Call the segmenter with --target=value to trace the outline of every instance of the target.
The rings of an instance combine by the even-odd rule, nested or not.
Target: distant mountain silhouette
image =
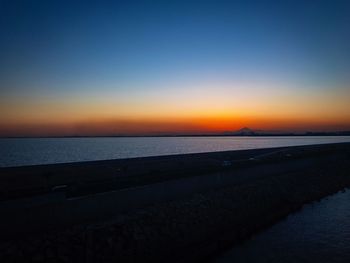
[[[224,135],[243,136],[252,136],[271,135],[282,135],[286,134],[289,135],[293,135],[293,133],[289,133],[278,131],[274,131],[256,130],[246,127],[244,127],[240,129],[235,131],[227,131],[222,134]]]
[[[346,131],[324,132],[289,132],[274,130],[276,131],[256,130],[246,127],[241,128],[241,129],[233,131],[227,131],[222,133],[221,135],[224,136],[348,136],[350,135],[350,131]]]

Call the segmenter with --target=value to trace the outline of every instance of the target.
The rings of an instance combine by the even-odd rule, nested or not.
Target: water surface
[[[252,239],[224,254],[215,262],[219,263],[229,262],[242,263],[262,262],[275,263],[288,262],[308,263],[321,262],[346,263],[350,262],[350,189],[343,193],[339,193],[324,199],[320,202],[307,205],[299,212],[291,215],[285,220],[279,223]]]
[[[0,139],[0,167],[71,162],[111,159],[137,157],[206,152],[249,149],[288,146],[318,144],[340,142],[350,142],[350,136],[330,136],[300,137],[287,136],[283,137],[136,137],[76,138],[42,138]]]

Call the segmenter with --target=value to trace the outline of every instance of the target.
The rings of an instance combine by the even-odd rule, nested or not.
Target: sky
[[[247,126],[253,129],[288,131],[327,131],[350,130],[350,1],[122,1],[33,1],[0,0],[0,136],[139,135],[176,134],[208,134],[234,130]]]

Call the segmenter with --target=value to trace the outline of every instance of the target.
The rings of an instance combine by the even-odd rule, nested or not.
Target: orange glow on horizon
[[[6,125],[1,125],[0,132],[0,136],[73,136],[128,135],[165,135],[188,134],[210,134],[221,133],[227,131],[234,131],[246,126],[255,129],[271,131],[322,131],[343,130],[350,129],[350,125],[344,125],[341,120],[335,120],[331,121],[327,120],[309,120],[274,118],[236,117],[208,117],[206,118],[168,119],[130,119],[93,119],[76,121],[62,122],[53,121],[49,122],[41,122],[14,123]]]
[[[235,84],[218,86],[210,83],[210,86],[175,88],[132,94],[127,93],[122,96],[117,94],[105,94],[101,97],[92,95],[65,97],[50,97],[0,98],[0,136],[64,136],[77,135],[81,136],[106,135],[145,135],[168,134],[202,134],[221,133],[227,131],[232,131],[245,127],[249,127],[253,129],[287,131],[331,131],[350,130],[350,113],[348,103],[350,96],[350,91],[347,89],[315,93],[299,88],[298,93],[292,88],[281,88],[278,84],[252,85]]]

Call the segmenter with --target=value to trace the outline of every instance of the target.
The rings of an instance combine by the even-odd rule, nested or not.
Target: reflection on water
[[[115,137],[105,138],[36,138],[10,139],[0,139],[0,167],[9,166],[71,162],[125,158],[189,153],[234,150],[288,146],[343,142],[350,142],[350,136],[330,136],[300,137],[287,136],[283,137],[149,137],[119,138]]]
[[[221,256],[216,262],[236,262],[240,263],[245,262],[267,262],[271,263],[290,262],[299,262],[303,263],[308,262],[339,262],[346,263],[350,262],[350,189],[343,193],[338,193],[325,199],[318,203],[306,205],[304,209],[297,213],[291,215],[285,220],[279,223],[240,246],[235,248]]]

